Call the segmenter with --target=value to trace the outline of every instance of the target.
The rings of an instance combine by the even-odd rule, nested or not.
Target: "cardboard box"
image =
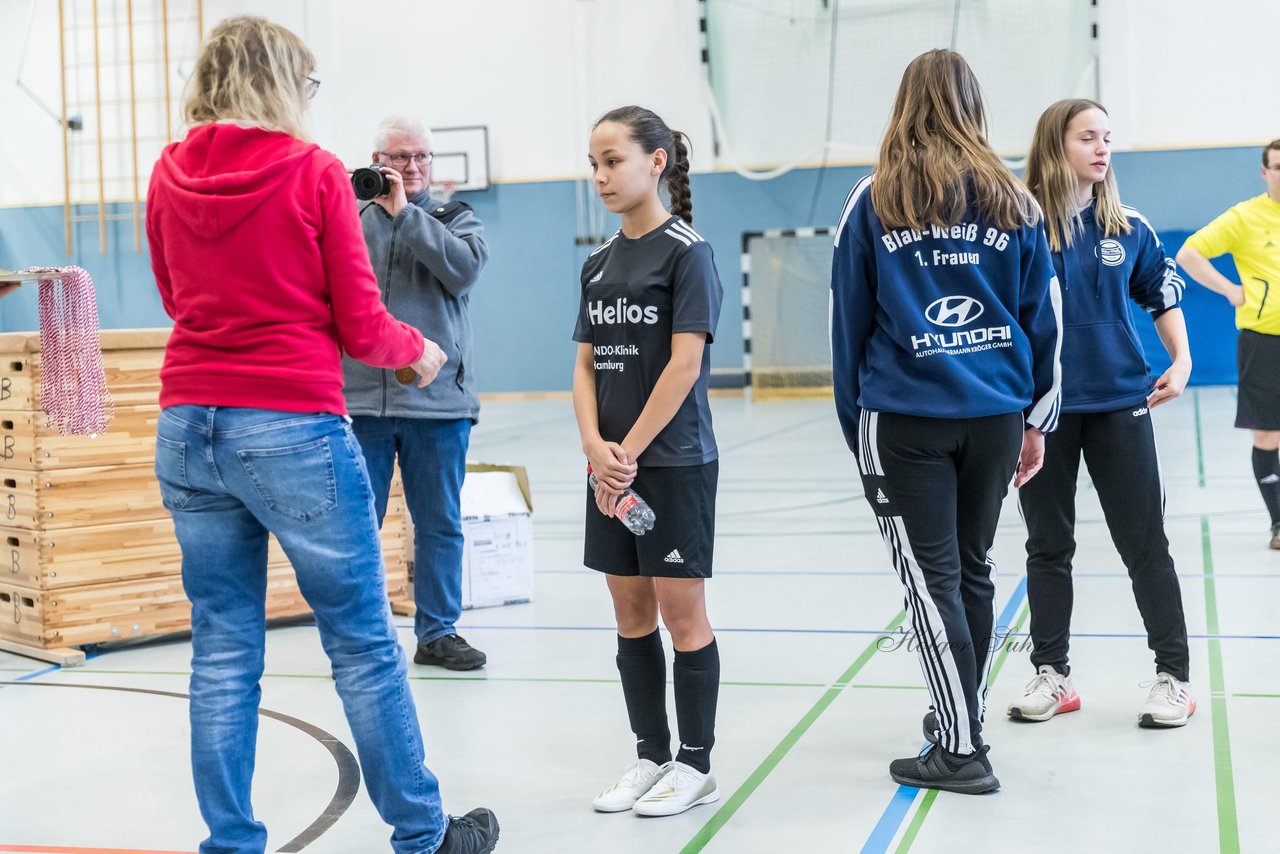
[[[522,603],[532,601],[533,567],[532,501],[526,470],[520,466],[468,462],[461,497],[461,509],[464,544],[462,590],[462,608],[467,609]],[[417,568],[413,566],[413,523],[406,519],[407,536],[405,554],[410,570],[409,584],[403,598],[392,596],[395,613],[412,616],[414,612],[412,580]]]
[[[462,527],[465,541],[462,596],[464,609],[497,606],[531,601],[533,582],[533,550],[532,505],[529,495],[527,476],[523,467],[482,464],[469,464],[461,495]]]

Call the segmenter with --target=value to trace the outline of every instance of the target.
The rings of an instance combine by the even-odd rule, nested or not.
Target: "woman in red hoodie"
[[[196,795],[210,834],[200,854],[262,853],[268,835],[250,805],[261,675],[264,667],[267,534],[275,534],[293,564],[300,589],[313,610],[354,738],[370,795],[383,819],[393,826],[394,852],[492,852],[499,828],[488,809],[446,819],[436,779],[424,764],[424,750],[402,651],[389,612],[372,493],[342,396],[341,352],[382,369],[410,366],[429,384],[446,359],[442,351],[413,328],[392,318],[381,303],[345,170],[336,158],[305,138],[302,113],[317,87],[314,56],[296,35],[261,18],[239,17],[219,23],[199,54],[184,111],[191,128],[184,141],[167,146],[153,172],[146,211],[152,264],[165,309],[175,322],[163,365],[155,470],[183,552],[183,581],[192,606],[191,741]]]

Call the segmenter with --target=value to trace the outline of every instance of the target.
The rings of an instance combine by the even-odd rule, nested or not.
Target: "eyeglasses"
[[[401,167],[407,166],[410,160],[420,167],[424,166],[432,162],[434,154],[421,152],[412,154],[402,153],[378,152],[383,156],[394,166]]]
[[[305,91],[308,99],[314,98],[320,87],[321,81],[311,76],[305,77],[306,85]]]

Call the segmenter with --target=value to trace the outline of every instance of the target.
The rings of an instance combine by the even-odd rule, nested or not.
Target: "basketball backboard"
[[[432,160],[432,187],[444,187],[452,182],[454,192],[461,191],[484,190],[490,186],[487,126],[464,126],[458,127],[433,128],[431,132]]]

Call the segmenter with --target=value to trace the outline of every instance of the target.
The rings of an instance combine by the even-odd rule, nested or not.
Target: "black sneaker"
[[[951,753],[936,745],[932,745],[919,756],[895,760],[891,762],[889,767],[891,779],[903,785],[919,788],[928,788],[965,794],[979,794],[996,790],[1000,785],[986,756],[990,748],[984,745],[974,753],[966,756]]]
[[[495,849],[499,834],[499,826],[495,815],[490,809],[478,808],[461,817],[453,816],[449,817],[445,836],[436,854],[488,854]]]
[[[935,745],[939,744],[940,738],[940,726],[937,717],[936,710],[931,706],[929,711],[925,715],[922,721],[922,728],[923,734],[927,742]],[[980,737],[977,742],[977,747],[982,748],[983,742]]]
[[[1280,550],[1280,523],[1272,524],[1271,531],[1271,535],[1269,544],[1269,548],[1275,550]]]
[[[425,644],[420,643],[414,656],[414,663],[421,665],[434,665],[457,671],[472,670],[486,665],[487,656],[482,652],[473,648],[462,638],[456,635],[447,635]]]
[[[926,740],[931,744],[935,745],[939,743],[939,734],[940,730],[936,712],[932,707],[924,716],[922,723],[923,734]]]

